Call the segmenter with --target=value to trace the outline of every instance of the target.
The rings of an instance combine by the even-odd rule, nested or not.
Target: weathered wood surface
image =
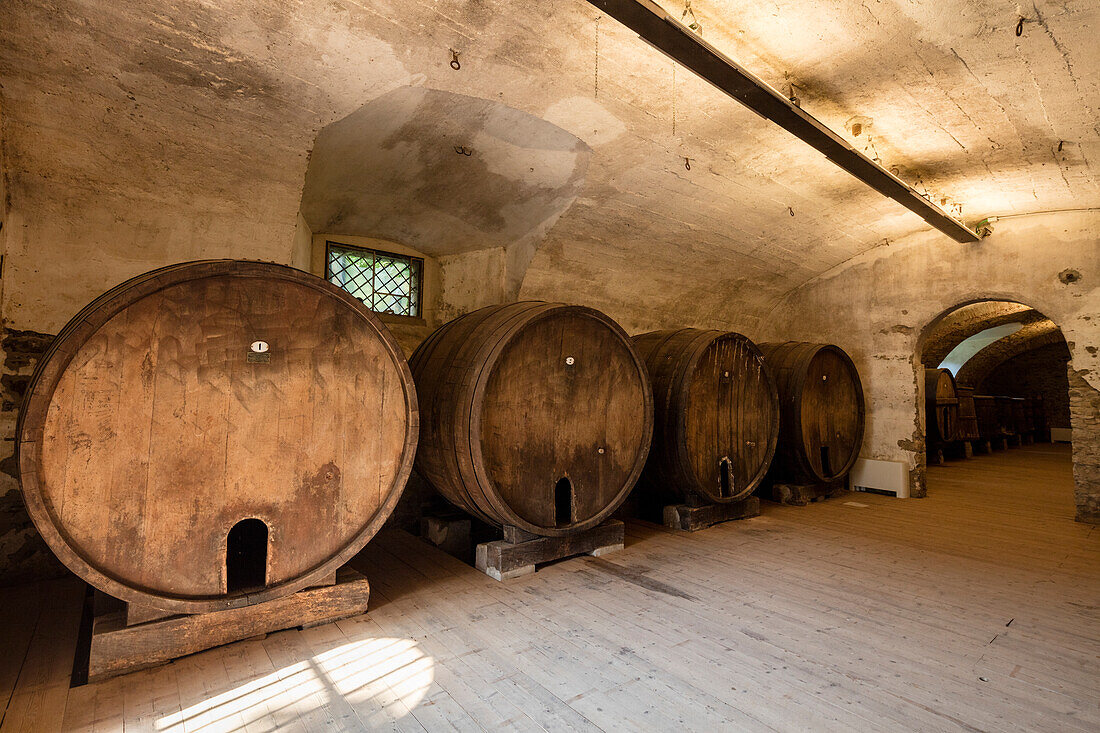
[[[34,522],[53,550],[72,570],[104,592],[130,602],[181,613],[202,612],[269,600],[320,582],[364,546],[390,514],[411,470],[417,434],[416,395],[406,361],[383,324],[355,298],[321,279],[280,265],[222,260],[172,266],[125,282],[94,301],[64,328],[35,372],[19,421],[19,461],[25,501]],[[259,583],[231,589],[227,569],[227,539],[232,528],[246,518],[261,520],[267,528],[266,549],[257,542],[249,559],[258,563]]]
[[[790,483],[825,483],[845,477],[858,457],[864,434],[865,411],[863,389],[855,366],[848,355],[838,346],[797,342],[758,344],[777,386],[781,419],[778,445],[769,480]]]
[[[1011,410],[1012,420],[1017,436],[1019,436],[1022,442],[1029,443],[1033,442],[1034,420],[1032,408],[1028,398],[1022,397],[1011,397]]]
[[[750,495],[764,477],[774,455],[779,429],[778,393],[759,350],[747,337],[731,332],[683,329],[645,333],[632,338],[649,371],[654,398],[654,440],[638,489],[648,502],[662,505],[692,494],[716,503],[736,502]]]
[[[999,441],[1003,436],[999,419],[996,398],[992,396],[974,394],[973,399],[979,433],[982,439],[989,441]]]
[[[999,429],[999,434],[1004,437],[1014,441],[1017,436],[1017,430],[1012,398],[1004,396],[994,396],[996,412],[996,418]]]
[[[628,495],[644,465],[652,434],[653,407],[645,366],[622,329],[602,313],[588,308],[541,302],[521,302],[480,309],[447,323],[422,344],[410,359],[422,406],[417,470],[451,502],[484,521],[500,526],[510,524],[540,535],[556,536],[591,528],[606,519]]]
[[[972,388],[956,385],[956,390],[958,397],[958,418],[956,434],[956,440],[965,441],[976,441],[982,437],[979,428],[974,396],[974,392]]]
[[[311,588],[254,605],[194,615],[177,615],[127,627],[124,614],[116,613],[94,619],[89,659],[88,682],[95,682],[125,673],[158,665],[191,654],[225,644],[292,627],[309,627],[338,620],[366,612],[370,593],[369,581],[355,569],[343,568],[338,571],[336,584]]]
[[[944,445],[955,440],[958,426],[959,400],[953,375],[947,369],[925,369],[926,436],[928,445],[942,451]]]
[[[479,544],[476,549],[475,567],[496,580],[506,580],[534,573],[537,565],[583,554],[599,556],[624,549],[624,523],[619,520],[609,520],[593,528],[561,536],[541,536],[514,542],[503,540]]]
[[[1062,444],[1029,447],[928,470],[928,497],[915,502],[867,493],[802,508],[765,504],[763,519],[688,534],[641,522],[627,522],[626,549],[604,558],[583,557],[545,567],[533,575],[502,584],[405,533],[382,531],[353,562],[370,573],[372,612],[308,630],[289,630],[203,652],[175,663],[60,692],[32,710],[51,716],[11,727],[13,731],[165,730],[508,730],[880,730],[1085,731],[1100,728],[1095,684],[1100,632],[1092,607],[1100,591],[1100,548],[1088,525],[1075,522],[1070,446]],[[41,669],[41,654],[64,644],[56,628],[28,613],[11,616],[49,644],[31,649],[24,666]],[[32,700],[17,685],[16,700]]]
[[[0,589],[0,733],[37,733],[61,729],[69,690],[87,585],[70,576],[62,579]]]
[[[696,531],[724,522],[755,517],[760,515],[760,499],[755,496],[749,496],[740,500],[732,502],[697,504],[698,505],[682,504],[664,506],[663,512],[663,523],[667,528],[687,531]]]

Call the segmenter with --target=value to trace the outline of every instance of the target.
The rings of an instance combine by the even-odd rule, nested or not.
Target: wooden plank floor
[[[71,582],[39,587],[48,599],[23,612],[4,611],[5,630],[16,635],[0,666],[0,683],[13,690],[2,730],[49,731],[377,730],[873,730],[1100,731],[1100,529],[1074,523],[1068,446],[1036,445],[929,469],[930,498],[904,501],[862,493],[805,507],[765,506],[763,516],[687,535],[640,523],[628,524],[628,546],[620,554],[561,562],[521,579],[499,584],[405,534],[378,536],[356,562],[373,583],[370,614],[314,629],[284,632],[198,654],[167,666],[65,691],[79,594]],[[27,661],[11,663],[9,649]]]

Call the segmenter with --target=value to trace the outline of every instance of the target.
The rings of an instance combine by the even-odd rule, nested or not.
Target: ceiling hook
[[[1020,17],[1016,26],[1015,35],[1018,37],[1022,36],[1024,24],[1025,21],[1023,17]]]
[[[691,159],[687,157],[684,157],[685,167],[686,170],[690,171],[691,169]]]
[[[450,67],[456,71],[461,69],[461,64],[459,60],[459,56],[458,52],[453,49],[450,49],[452,56],[450,63]]]

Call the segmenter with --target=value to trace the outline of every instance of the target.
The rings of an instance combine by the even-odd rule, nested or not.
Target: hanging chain
[[[595,54],[594,77],[594,96],[598,98],[599,84],[599,24],[602,16],[598,16],[596,20],[595,35]]]

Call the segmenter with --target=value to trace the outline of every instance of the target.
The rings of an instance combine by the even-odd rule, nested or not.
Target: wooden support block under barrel
[[[846,481],[837,481],[829,483],[799,484],[777,483],[771,484],[768,488],[768,492],[765,496],[778,503],[795,506],[804,506],[810,503],[847,493]]]
[[[755,496],[749,496],[739,501],[719,503],[706,503],[697,505],[681,504],[664,506],[663,523],[667,528],[688,531],[697,531],[723,522],[760,516],[760,499]]]
[[[595,527],[566,535],[556,536],[539,536],[514,528],[505,527],[505,539],[476,545],[476,564],[477,569],[497,580],[501,581],[534,573],[537,565],[583,554],[599,556],[624,549],[625,529],[623,522],[616,520],[609,520]]]
[[[103,614],[94,618],[89,655],[88,681],[92,682],[166,663],[174,659],[215,647],[288,628],[316,626],[367,612],[370,588],[367,579],[355,570],[345,567],[337,572],[335,584],[312,588],[253,605],[193,615],[173,615],[127,626],[132,619],[127,609]]]

